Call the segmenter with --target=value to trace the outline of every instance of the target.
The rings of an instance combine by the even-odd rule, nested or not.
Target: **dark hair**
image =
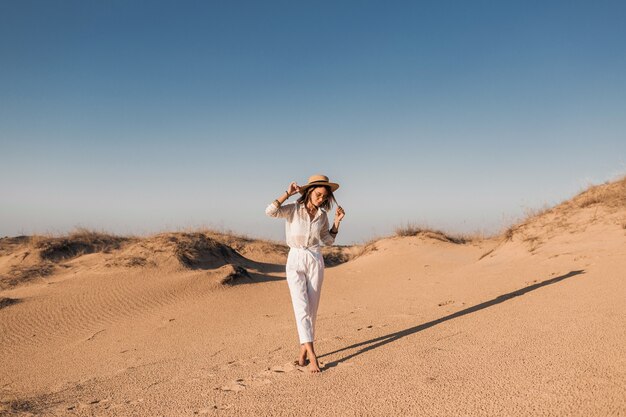
[[[325,210],[330,210],[335,203],[336,205],[336,201],[332,192],[330,186],[323,185],[321,186],[311,186],[306,189],[304,194],[296,201],[301,204],[306,204],[309,198],[310,194],[314,189],[322,187],[326,189],[328,193],[326,200],[319,206]]]

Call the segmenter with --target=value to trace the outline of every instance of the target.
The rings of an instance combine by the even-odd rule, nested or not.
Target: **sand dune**
[[[592,188],[563,203],[513,226],[501,235],[484,239],[458,240],[430,231],[381,239],[364,247],[326,248],[327,269],[319,315],[317,348],[324,369],[316,377],[291,364],[297,351],[297,340],[283,268],[287,250],[285,245],[206,231],[165,233],[146,238],[112,236],[83,230],[64,237],[19,237],[0,239],[0,415],[154,416],[211,415],[502,415],[589,416],[626,415],[626,251],[626,179]]]

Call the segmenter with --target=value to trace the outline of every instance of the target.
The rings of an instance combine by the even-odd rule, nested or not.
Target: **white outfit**
[[[286,274],[292,301],[300,343],[313,342],[314,338],[316,316],[319,303],[324,272],[324,263],[319,244],[332,245],[335,239],[329,230],[328,217],[326,211],[320,208],[311,221],[304,204],[294,203],[278,206],[272,202],[266,209],[266,214],[271,217],[286,218],[286,237],[287,243],[290,248],[286,266]]]

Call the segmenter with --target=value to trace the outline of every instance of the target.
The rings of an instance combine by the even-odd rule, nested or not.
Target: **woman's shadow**
[[[352,358],[400,339],[404,337],[427,329],[449,320],[469,314],[490,307],[508,300],[515,297],[520,296],[548,285],[551,285],[566,279],[584,273],[584,270],[576,270],[560,276],[534,284],[506,294],[501,295],[493,299],[459,311],[438,319],[409,328],[355,344],[318,356],[320,358],[338,353],[344,351],[359,348],[359,350],[344,357],[325,364],[323,368],[330,368],[335,366]]]

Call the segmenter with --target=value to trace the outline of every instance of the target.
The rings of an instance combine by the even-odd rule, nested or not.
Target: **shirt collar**
[[[325,210],[323,208],[319,207],[313,219],[313,221],[314,221],[320,217]],[[299,210],[303,211],[306,216],[307,220],[308,218],[308,213],[307,211],[304,203],[298,203],[299,207]]]

